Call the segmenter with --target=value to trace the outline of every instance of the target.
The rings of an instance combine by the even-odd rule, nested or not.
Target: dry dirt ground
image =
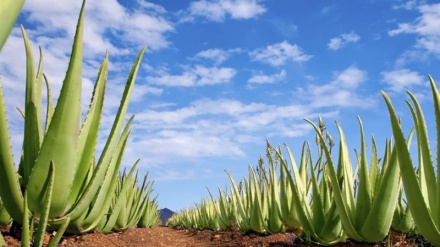
[[[257,234],[242,234],[241,232],[232,230],[221,232],[217,232],[209,230],[195,231],[190,231],[182,229],[175,229],[168,227],[157,226],[153,228],[137,228],[117,233],[113,233],[105,235],[97,232],[88,234],[64,237],[59,246],[63,247],[72,246],[103,247],[144,247],[148,246],[159,247],[283,247],[306,246],[319,246],[311,243],[306,243],[292,233],[277,234],[268,236],[264,236]],[[334,246],[431,246],[419,238],[414,237],[410,238],[403,234],[391,233],[390,237],[386,237],[384,241],[374,244],[370,244],[350,242],[333,245]],[[13,237],[14,233],[5,231],[4,233],[7,246],[20,246],[17,235]],[[47,243],[50,238],[50,233],[47,236]]]

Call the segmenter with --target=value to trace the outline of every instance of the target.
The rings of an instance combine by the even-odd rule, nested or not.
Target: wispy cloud
[[[217,100],[209,99],[203,99],[194,101],[187,106],[179,107],[174,107],[170,110],[162,109],[147,109],[136,115],[136,121],[144,123],[141,128],[145,128],[146,130],[163,129],[169,131],[173,130],[186,131],[193,133],[187,136],[195,136],[196,131],[200,137],[201,133],[217,136],[228,136],[228,138],[233,139],[238,135],[247,135],[254,136],[254,131],[261,132],[265,131],[269,135],[285,135],[275,126],[292,126],[289,123],[295,122],[310,114],[306,107],[298,104],[290,105],[273,105],[253,102],[246,103],[236,100],[222,98]]]
[[[266,12],[266,8],[256,0],[199,0],[191,3],[188,9],[187,14],[183,17],[182,21],[193,21],[197,17],[203,17],[209,20],[219,22],[223,22],[228,16],[232,19],[247,19],[254,18]]]
[[[278,73],[270,75],[263,74],[261,71],[256,74],[254,74],[249,80],[248,78],[248,83],[253,84],[270,84],[278,82],[284,80],[286,76],[286,71],[283,69]]]
[[[420,12],[420,16],[416,18],[414,22],[406,22],[398,24],[398,28],[388,31],[389,36],[394,36],[402,34],[415,34],[416,36],[415,44],[414,48],[423,51],[433,54],[440,57],[440,46],[438,45],[440,42],[440,29],[438,28],[440,24],[440,3],[425,5],[421,5],[416,8]]]
[[[417,0],[409,0],[407,1],[403,1],[403,3],[394,5],[393,8],[394,9],[404,9],[409,10],[414,9],[417,5]]]
[[[334,73],[334,79],[327,83],[320,85],[310,85],[304,88],[299,88],[297,92],[303,99],[307,99],[314,108],[329,107],[354,107],[367,108],[375,105],[375,101],[369,96],[365,96],[358,92],[360,85],[367,80],[367,72],[354,66],[351,66],[342,71]]]
[[[355,43],[359,41],[360,40],[360,36],[355,33],[353,31],[349,33],[344,33],[340,35],[337,37],[332,38],[327,45],[330,50],[339,50],[339,49],[344,47],[349,43]]]
[[[408,90],[412,87],[414,86],[418,86],[422,84],[424,78],[418,72],[407,69],[397,69],[399,70],[385,71],[381,73],[382,77],[382,81],[388,85],[389,90],[396,93],[401,93],[405,91],[403,90]]]
[[[279,66],[283,65],[290,60],[296,62],[304,62],[309,60],[312,56],[304,53],[298,45],[294,44],[293,45],[286,41],[269,45],[266,48],[253,50],[249,54],[252,60],[267,63],[273,66]]]
[[[195,67],[187,68],[183,72],[182,74],[173,75],[166,72],[162,72],[157,76],[148,76],[147,81],[156,85],[165,86],[191,87],[196,86],[202,86],[218,84],[226,83],[230,81],[236,74],[236,70],[232,68],[224,67],[208,67],[197,65]]]
[[[229,59],[232,54],[242,52],[243,50],[238,48],[236,49],[231,49],[227,50],[215,48],[213,49],[209,49],[201,51],[196,54],[188,59],[195,61],[201,61],[205,60],[212,61],[215,65],[219,65],[226,61],[228,59]]]

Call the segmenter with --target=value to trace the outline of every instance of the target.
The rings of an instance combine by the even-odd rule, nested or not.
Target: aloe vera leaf
[[[300,170],[298,171],[297,165],[294,158],[292,153],[287,145],[286,144],[286,149],[288,153],[289,158],[293,172],[293,176],[294,176],[296,180],[296,185],[294,186],[298,187],[298,191],[300,195],[306,195],[307,193],[307,185],[306,187],[307,181],[307,160],[303,159],[305,151],[303,148],[303,150],[300,167]]]
[[[0,6],[0,14],[1,20],[0,18],[2,24],[0,26],[0,51],[5,43],[11,31],[15,24],[19,14],[23,6],[25,1],[23,0],[3,0],[1,5]]]
[[[22,222],[23,212],[24,212],[23,205],[23,199],[16,174],[15,173],[15,166],[13,160],[11,148],[5,108],[4,105],[3,91],[0,91],[0,134],[0,155],[0,196],[6,208],[14,219],[19,222]],[[1,24],[0,27],[0,52],[4,45],[11,31],[14,26],[22,7],[23,8],[24,0],[3,0],[0,9]],[[0,233],[0,244],[4,245],[3,236],[2,238]]]
[[[322,231],[317,234],[323,239],[329,243],[342,242],[346,240],[346,237],[344,232],[342,226],[337,209],[335,202],[333,201],[329,209],[326,213],[326,216],[324,221],[324,225],[321,229],[321,230]]]
[[[376,183],[379,171],[379,162],[377,152],[377,147],[376,142],[374,137],[372,137],[372,151],[370,167],[369,174],[370,185],[371,191],[370,189],[371,197],[373,198],[375,197],[376,185]]]
[[[49,82],[45,74],[43,74],[44,81],[45,81],[47,95],[47,99],[46,116],[45,133],[47,132],[49,126],[53,116],[54,110],[52,97],[50,87]]]
[[[136,199],[135,198],[136,205],[130,224],[131,227],[136,226],[141,219],[149,202],[150,198],[149,199],[151,191],[147,191],[152,189],[150,183],[146,183],[147,177],[148,176],[144,176],[143,182],[140,190],[137,190]],[[214,220],[216,217],[218,220],[218,217],[213,216],[214,213],[218,216],[216,213],[212,212],[212,215],[210,218]],[[213,204],[214,209],[216,209],[215,205]],[[137,186],[137,183],[134,185]]]
[[[352,168],[352,164],[351,164],[345,136],[341,127],[337,122],[336,124],[339,132],[340,138],[339,152],[338,163],[338,169],[340,168],[343,175],[340,179],[342,180],[342,194],[345,198],[344,199],[346,203],[347,211],[350,217],[351,224],[355,224],[356,220],[356,208],[353,185],[354,185],[354,180]],[[325,145],[325,154],[330,154],[330,153]]]
[[[280,191],[278,187],[278,182],[276,178],[275,169],[274,165],[273,164],[269,167],[270,179],[270,199],[269,204],[270,202],[270,208],[268,218],[268,231],[271,233],[279,233],[284,231],[283,223],[281,219],[280,202]]]
[[[258,181],[257,176],[255,171],[251,166],[250,168],[249,181],[251,188],[249,191],[250,192],[252,196],[252,197],[248,199],[251,200],[250,216],[249,223],[250,221],[251,230],[252,230],[259,233],[263,233],[265,232],[264,221],[262,212],[261,197],[261,193],[260,188],[257,182]]]
[[[430,149],[429,140],[426,124],[421,108],[416,98],[412,93],[407,92],[411,99],[415,108],[416,118],[414,118],[416,128],[417,140],[422,159],[419,168],[421,171],[421,175],[419,180],[426,188],[427,194],[424,195],[428,198],[429,208],[434,209],[439,207],[437,200],[437,187],[435,186],[436,182],[435,172]],[[432,215],[433,219],[437,220],[440,213],[436,210],[431,210]]]
[[[319,190],[319,186],[317,180],[315,171],[313,165],[310,165],[311,173],[310,173],[312,184],[312,189],[313,193],[312,200],[312,208],[313,218],[312,222],[314,226],[314,229],[316,233],[320,233],[323,226],[324,226],[325,222],[325,215],[323,206],[321,198],[321,195],[320,195],[322,191]]]
[[[118,230],[126,230],[129,224],[132,211],[133,201],[134,190],[133,186],[136,186],[136,179],[133,179],[131,174],[130,173],[128,177],[127,175],[125,182],[128,187],[127,191],[126,192],[126,197],[125,202],[116,223],[116,226]]]
[[[123,228],[125,224],[127,221],[127,215],[126,215],[128,208],[126,207],[127,203],[130,200],[127,200],[129,190],[132,189],[133,183],[132,175],[135,169],[136,165],[134,165],[126,176],[122,179],[121,183],[121,187],[113,212],[109,219],[108,223],[106,224],[115,225],[111,228]]]
[[[389,162],[385,170],[382,169],[383,177],[375,196],[371,209],[365,223],[360,231],[361,234],[367,242],[376,242],[382,240],[387,235],[391,225],[394,211],[396,207],[400,184],[400,179],[398,162],[396,156],[397,151],[394,149],[391,154]]]
[[[424,165],[426,158],[424,157],[424,153],[425,153],[422,149],[422,145],[419,145],[420,141],[418,141],[416,146],[418,154],[418,163],[417,172],[419,184],[422,194],[425,200],[425,203],[431,207],[429,199],[430,194],[429,192],[426,174],[425,169],[425,165]],[[419,129],[419,120],[417,116],[416,109],[408,102],[406,102],[407,105],[412,115],[415,126],[413,129],[416,133],[417,138],[418,137],[420,136]]]
[[[330,203],[331,191],[328,187],[327,181],[325,181],[326,176],[326,167],[315,167],[321,169],[325,169],[323,172],[320,184],[318,184],[317,175],[320,173],[316,171],[314,166],[311,164],[311,177],[313,193],[312,204],[313,202],[313,212],[314,212],[312,217],[314,225],[315,233],[319,238],[322,243],[326,245],[331,244],[345,240],[342,230],[342,228],[335,203]],[[325,162],[321,160],[317,162]],[[308,156],[311,156],[310,152]]]
[[[46,247],[57,247],[64,233],[69,225],[70,221],[70,217],[65,217],[62,224],[59,226],[54,237],[51,240],[48,246]]]
[[[6,247],[6,244],[2,234],[0,232],[0,246],[2,247]]]
[[[5,226],[9,225],[12,221],[12,219],[8,212],[7,211],[4,207],[0,197],[0,226]]]
[[[236,208],[236,212],[238,216],[239,217],[243,220],[247,222],[250,219],[246,218],[246,216],[245,209],[243,203],[240,199],[241,198],[239,193],[238,188],[231,174],[227,171],[225,171],[227,174],[231,182],[232,186],[231,191],[232,189],[233,198],[234,208]]]
[[[301,178],[302,179],[298,181],[302,186],[303,190],[301,191],[306,194],[309,190],[308,182],[309,183],[310,182],[308,179],[308,162],[307,155],[305,154],[310,154],[310,148],[308,143],[303,143],[303,145],[301,155],[300,165],[299,170],[299,174]],[[291,154],[290,150],[288,151],[289,157],[293,157]],[[314,163],[310,163],[311,165]],[[312,158],[311,156],[308,157]],[[294,165],[293,162],[292,165]],[[296,168],[296,163],[295,166]]]
[[[289,189],[285,170],[281,166],[280,171],[280,199],[281,217],[283,221],[285,226],[290,229],[292,229],[300,226],[295,213],[294,214],[295,210],[293,210],[292,201],[292,197],[290,189]],[[283,162],[283,157],[277,153],[277,154],[281,163]]]
[[[21,169],[18,169],[23,172],[21,175],[23,179],[23,188],[27,185],[29,177],[33,168],[36,158],[37,158],[40,146],[41,119],[41,95],[41,80],[37,80],[33,55],[30,42],[27,33],[22,26],[22,31],[26,53],[26,87],[25,110],[24,135],[23,142],[23,152],[22,162],[20,163]],[[42,63],[40,56],[40,67]]]
[[[69,203],[71,205],[77,200],[82,188],[84,188],[88,171],[94,157],[95,150],[99,129],[103,106],[108,70],[108,53],[106,53],[105,58],[99,70],[97,80],[94,88],[93,95],[89,109],[79,135],[77,158],[78,163],[71,193],[70,192]]]
[[[41,216],[39,220],[38,227],[35,237],[35,240],[33,246],[39,247],[43,246],[44,236],[46,232],[47,222],[48,224],[48,219],[50,211],[50,207],[53,194],[55,177],[55,166],[53,162],[54,161],[51,161],[49,169],[49,173],[47,177],[47,180],[43,183],[46,183],[47,189],[44,195],[44,201],[42,201],[43,206],[43,210],[41,214]]]
[[[288,167],[287,163],[283,160],[281,160],[281,165],[282,165],[281,169],[285,169],[285,170],[287,174],[288,183],[292,191],[293,210],[297,212],[298,219],[301,226],[305,229],[311,232],[316,232],[314,229],[313,224],[311,224],[310,219],[311,221],[310,213],[306,212],[307,206],[308,206],[308,202],[303,200],[304,198],[304,194],[299,193],[299,186],[297,186],[299,178],[299,173],[297,177],[291,175],[288,171]],[[297,183],[295,185],[294,178],[294,177]]]
[[[136,177],[135,181],[132,186],[133,188],[133,196],[131,200],[131,204],[129,205],[130,211],[128,222],[128,227],[131,228],[137,224],[137,223],[140,219],[142,215],[142,213],[145,209],[147,202],[148,199],[145,194],[148,186],[150,186],[149,183],[146,183],[146,177],[144,177],[142,185],[139,190],[138,184],[139,182],[137,174],[136,174],[135,178]],[[209,225],[215,225],[215,228],[212,229],[218,229],[217,224],[218,223],[214,222],[214,218],[212,210],[209,210],[207,215],[206,215],[210,221]],[[209,209],[212,209],[213,201],[212,204]]]
[[[144,180],[143,184],[140,190],[138,188],[138,182],[137,180],[133,186],[135,191],[134,196],[133,202],[133,206],[131,207],[131,211],[128,224],[128,228],[131,228],[137,225],[147,204],[148,199],[145,195],[146,186],[144,182],[146,181]],[[217,230],[219,230],[218,218],[212,210],[214,206],[214,202],[210,200],[210,204],[208,214],[206,214],[207,218],[210,220],[209,225],[212,229]]]
[[[22,222],[23,220],[23,215],[25,211],[23,207],[23,197],[16,172],[16,168],[14,162],[11,147],[10,137],[8,127],[6,112],[4,101],[3,90],[0,90],[0,133],[2,133],[0,136],[0,197],[5,207],[11,216],[15,221]],[[0,82],[0,89],[1,87],[1,80]]]
[[[117,178],[120,166],[121,166],[123,154],[128,140],[131,135],[130,126],[134,116],[132,116],[126,125],[123,131],[117,147],[113,154],[114,156],[108,169],[100,189],[94,199],[93,207],[89,211],[85,218],[75,223],[78,227],[78,229],[84,228],[84,232],[91,230],[99,223],[100,218],[102,218],[105,213],[107,213],[114,195],[115,188],[117,184]],[[133,165],[136,166],[139,160]]]
[[[43,80],[43,52],[41,47],[39,47],[39,59],[36,76],[35,81],[35,101],[37,116],[37,120],[38,132],[41,137],[43,133],[42,130],[42,120],[43,122],[42,113],[42,100]],[[42,138],[40,138],[40,145],[42,141]]]
[[[401,174],[405,192],[408,202],[408,204],[416,226],[422,235],[430,242],[434,245],[440,245],[440,233],[437,226],[436,226],[422,193],[410,156],[404,136],[390,99],[385,92],[381,91],[385,101],[389,112],[393,133],[395,140],[395,145],[397,149],[397,157],[399,161],[399,165],[401,170]],[[440,117],[436,116],[437,120]]]
[[[33,230],[33,227],[30,227],[29,224],[29,215],[27,212],[28,205],[27,203],[26,194],[27,192],[25,190],[25,194],[23,202],[23,206],[26,210],[26,213],[23,214],[22,228],[21,245],[22,247],[26,246],[30,246],[30,241]]]
[[[361,140],[360,167],[359,174],[359,184],[357,193],[356,212],[356,216],[355,229],[361,229],[371,209],[372,200],[371,195],[371,189],[370,185],[368,168],[366,151],[366,147],[362,122],[360,118],[358,117],[359,124],[360,128]]]
[[[142,57],[147,47],[144,47],[140,52],[133,66],[129,76],[127,82],[119,108],[113,125],[105,146],[98,162],[97,167],[92,176],[91,180],[86,189],[84,193],[70,213],[69,213],[72,220],[74,220],[81,215],[88,206],[95,196],[95,195],[99,188],[101,183],[104,178],[118,140],[118,136],[122,127],[125,116],[128,106],[129,101],[136,77],[137,72],[139,68]]]
[[[429,79],[433,96],[434,104],[434,110],[436,118],[436,127],[437,139],[436,137],[437,148],[436,157],[439,157],[440,157],[440,144],[439,146],[440,140],[440,95],[437,88],[435,83],[431,76],[429,76]],[[438,169],[439,163],[440,163],[438,158],[437,159],[437,185],[436,183],[437,191],[437,208],[440,207],[440,170]],[[434,220],[439,227],[440,225],[440,212]]]
[[[43,141],[39,154],[31,174],[27,188],[29,190],[28,197],[30,210],[39,215],[43,209],[41,203],[43,200],[45,185],[41,183],[41,179],[47,176],[49,168],[49,163],[52,159],[55,165],[54,197],[50,207],[49,218],[64,217],[70,191],[72,187],[77,164],[76,163],[77,141],[79,133],[79,125],[81,114],[81,92],[82,70],[82,34],[84,18],[85,2],[84,0],[81,10],[76,32],[69,65],[51,123]]]

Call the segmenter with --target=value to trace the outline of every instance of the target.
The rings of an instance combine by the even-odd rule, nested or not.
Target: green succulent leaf
[[[57,196],[53,198],[50,208],[49,218],[56,218],[65,216],[68,205],[68,199],[73,186],[74,175],[77,169],[76,155],[78,142],[79,128],[81,113],[82,56],[82,43],[85,2],[83,2],[78,23],[69,65],[55,110],[51,122],[44,139],[37,159],[29,179],[27,187],[28,192],[29,208],[38,215],[42,214],[43,208],[42,202],[46,188],[45,184],[41,183],[41,178],[44,178],[48,172],[50,160],[54,162],[55,166],[54,194]]]
[[[0,22],[2,23],[0,26],[0,51],[5,43],[11,31],[15,24],[19,14],[23,6],[25,1],[23,0],[2,0],[2,4],[0,6]]]

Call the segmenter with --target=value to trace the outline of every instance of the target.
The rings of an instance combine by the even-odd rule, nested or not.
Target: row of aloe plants
[[[261,157],[257,168],[249,167],[249,176],[245,177],[237,184],[228,172],[232,184],[225,190],[218,189],[218,197],[211,196],[190,209],[186,209],[172,217],[167,223],[173,226],[182,225],[187,228],[223,230],[236,225],[244,232],[252,231],[265,234],[270,234],[288,231],[301,232],[307,240],[326,245],[331,245],[351,239],[358,242],[375,242],[382,241],[392,229],[402,232],[418,232],[434,245],[440,246],[440,182],[438,164],[433,162],[426,125],[421,107],[412,93],[408,92],[410,100],[406,102],[413,118],[414,128],[405,139],[400,122],[395,113],[392,103],[386,93],[382,92],[388,109],[394,137],[386,140],[383,156],[379,158],[375,138],[371,143],[371,155],[367,154],[366,143],[362,123],[359,117],[360,141],[360,150],[356,152],[355,164],[351,160],[344,132],[338,123],[336,123],[339,134],[338,153],[334,154],[334,141],[320,118],[318,125],[307,119],[316,132],[317,154],[313,155],[309,143],[304,143],[298,164],[289,148],[273,147],[268,143],[267,150],[267,165]],[[437,153],[433,156],[440,157],[440,97],[434,81],[429,77],[434,102],[437,137]],[[414,134],[416,138],[417,163],[412,162],[410,148]]]
[[[51,243],[52,247],[57,244],[64,232],[81,233],[97,229],[103,232],[118,231],[137,226],[145,227],[157,225],[159,221],[156,199],[151,197],[153,182],[144,177],[142,183],[135,171],[136,163],[128,173],[119,173],[124,151],[133,129],[131,125],[133,117],[123,126],[130,97],[145,48],[141,50],[130,72],[112,128],[102,153],[98,156],[95,152],[103,109],[108,70],[108,57],[107,53],[99,70],[91,102],[85,119],[81,126],[81,103],[84,13],[85,5],[84,0],[79,17],[68,68],[56,106],[54,107],[48,80],[43,71],[43,54],[41,48],[39,63],[35,66],[33,53],[27,33],[22,26],[26,57],[26,88],[24,109],[18,109],[24,120],[23,146],[17,171],[13,157],[6,114],[4,94],[0,92],[0,224],[5,225],[13,221],[23,225],[22,246],[41,246],[44,233],[48,229],[53,229],[58,232]],[[0,6],[0,51],[16,21],[25,0],[4,0]],[[47,106],[43,110],[43,82],[47,92]],[[0,234],[0,247],[5,245],[3,238]],[[38,229],[33,237],[34,227]]]

